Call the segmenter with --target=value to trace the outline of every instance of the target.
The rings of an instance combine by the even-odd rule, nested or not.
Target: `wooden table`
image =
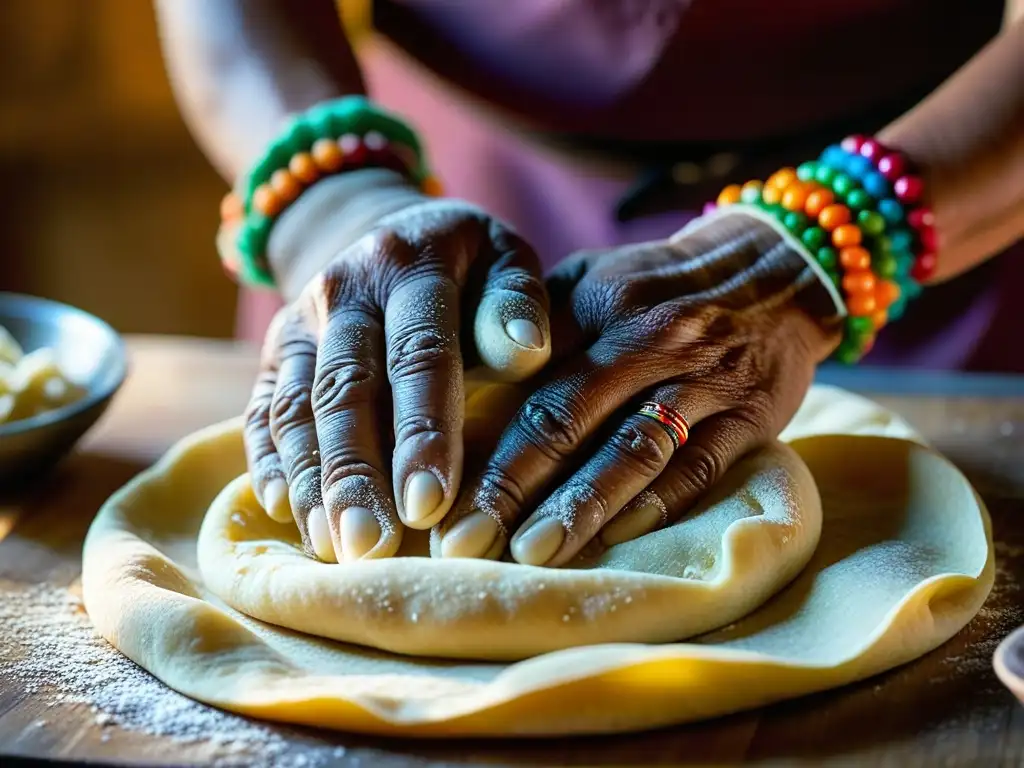
[[[1024,710],[996,680],[989,661],[997,643],[1024,618],[1024,378],[884,374],[868,371],[824,371],[819,378],[866,393],[907,417],[968,474],[991,508],[997,545],[998,575],[994,593],[978,618],[946,645],[913,664],[858,685],[702,724],[637,735],[553,741],[501,742],[407,742],[273,727],[287,739],[290,754],[342,744],[330,764],[417,767],[439,765],[628,765],[858,763],[898,766],[1024,765]],[[108,415],[46,489],[16,503],[0,504],[0,582],[73,584],[79,570],[82,537],[93,514],[108,495],[180,437],[199,427],[241,412],[255,369],[255,351],[231,343],[138,337],[129,341],[133,373]],[[26,718],[33,716],[34,697],[0,678],[0,754],[32,758],[170,764],[201,759],[201,754],[117,728],[102,741],[91,713],[68,710],[46,734],[25,731]],[[48,546],[24,547],[43,538]]]

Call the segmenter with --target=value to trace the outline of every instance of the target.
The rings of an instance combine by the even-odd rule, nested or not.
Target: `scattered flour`
[[[79,598],[68,590],[48,585],[9,588],[0,602],[0,679],[42,702],[51,711],[66,707],[87,708],[99,732],[100,742],[108,741],[115,726],[130,731],[170,739],[184,745],[204,747],[210,756],[206,763],[223,768],[242,766],[286,768],[317,768],[343,757],[345,748],[291,742],[267,726],[206,706],[172,691],[114,649],[93,630]],[[37,719],[32,726],[46,728],[47,718]],[[49,720],[62,718],[58,710]]]

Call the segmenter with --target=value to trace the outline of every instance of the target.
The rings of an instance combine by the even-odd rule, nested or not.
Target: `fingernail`
[[[318,505],[311,510],[308,520],[308,529],[311,542],[314,552],[318,559],[327,563],[336,563],[337,559],[334,548],[325,510],[322,505]]]
[[[264,497],[265,509],[269,517],[279,523],[286,523],[292,520],[292,513],[289,501],[287,484],[283,478],[273,478],[264,489]]]
[[[522,346],[532,349],[541,349],[544,345],[544,340],[541,332],[537,325],[531,321],[523,319],[512,319],[505,326],[506,333],[513,341]]]
[[[542,565],[548,562],[562,545],[565,533],[563,525],[559,519],[552,517],[545,517],[534,523],[524,530],[519,531],[512,539],[510,547],[511,553],[514,559],[521,564],[534,565]]]
[[[380,539],[381,533],[381,528],[376,518],[370,510],[360,507],[350,507],[343,511],[340,518],[340,535],[342,550],[342,560],[347,561],[353,561],[361,558],[375,547]]]
[[[484,512],[477,511],[470,514],[454,525],[443,537],[441,543],[441,556],[447,558],[481,558],[491,549],[499,532],[499,527],[496,521]]]
[[[444,493],[441,484],[433,473],[426,471],[418,471],[409,476],[406,484],[404,510],[407,522],[412,524],[427,518],[435,512],[444,500]]]
[[[601,534],[601,540],[607,546],[612,546],[639,538],[657,528],[663,516],[663,511],[658,505],[651,503],[644,503],[634,508],[624,511],[618,515],[603,528]]]

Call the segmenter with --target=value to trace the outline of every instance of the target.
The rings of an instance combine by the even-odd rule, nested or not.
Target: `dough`
[[[68,405],[84,396],[84,390],[70,381],[58,364],[54,350],[49,348],[40,348],[26,354],[10,334],[0,326],[0,424],[24,419]]]
[[[300,554],[292,527],[271,522],[256,506],[246,482],[238,421],[217,425],[191,437],[109,500],[85,540],[83,585],[86,607],[99,632],[129,657],[183,694],[245,715],[339,729],[421,736],[515,736],[635,730],[714,716],[851,682],[911,660],[949,639],[978,611],[991,586],[994,572],[988,518],[978,497],[956,469],[917,438],[906,424],[872,403],[832,388],[815,388],[785,434],[791,444],[772,446],[739,465],[704,504],[677,526],[591,556],[573,569],[539,569],[508,563],[425,559],[426,537],[409,534],[399,559],[340,565],[313,563]],[[645,644],[702,633],[688,643]],[[362,643],[357,645],[313,637],[311,633]]]

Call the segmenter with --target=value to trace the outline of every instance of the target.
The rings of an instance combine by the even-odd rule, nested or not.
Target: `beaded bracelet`
[[[843,362],[854,363],[870,350],[880,327],[902,315],[907,301],[921,293],[920,283],[934,272],[937,240],[931,211],[919,204],[924,192],[922,178],[912,173],[905,156],[868,137],[852,136],[824,151],[818,161],[779,170],[766,181],[727,186],[706,210],[739,203],[759,207],[775,217],[811,253],[835,285],[843,290],[847,311],[843,339],[834,355]]]
[[[275,283],[265,257],[265,249],[276,218],[307,189],[321,179],[334,174],[371,167],[391,168],[407,176],[427,195],[441,195],[441,185],[428,171],[417,135],[407,125],[362,97],[351,96],[318,105],[292,119],[281,135],[271,144],[234,189],[221,202],[221,223],[216,240],[222,263],[230,275],[249,284],[272,287]]]

